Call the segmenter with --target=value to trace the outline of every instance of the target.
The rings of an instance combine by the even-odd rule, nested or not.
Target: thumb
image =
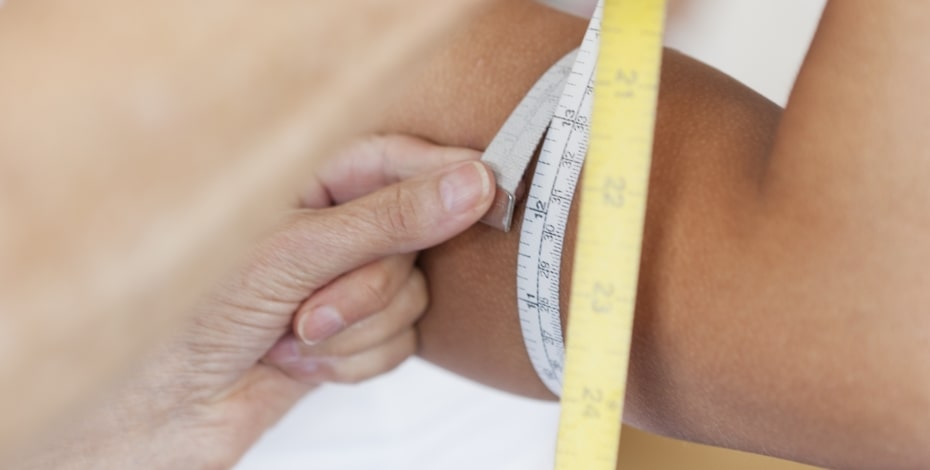
[[[482,153],[475,150],[434,144],[415,137],[403,135],[377,135],[357,140],[342,151],[324,161],[317,170],[315,180],[319,186],[313,191],[304,194],[302,201],[306,207],[325,207],[346,203],[392,184],[447,167],[453,163],[479,159]]]
[[[493,200],[495,186],[492,172],[479,161],[454,164],[431,174],[410,179],[387,187],[347,204],[321,210],[299,212],[284,231],[279,233],[291,266],[299,266],[304,272],[297,287],[315,289],[344,273],[379,258],[394,254],[418,251],[446,241],[470,227],[488,210]]]

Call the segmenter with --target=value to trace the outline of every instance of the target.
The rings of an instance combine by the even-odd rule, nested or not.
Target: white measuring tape
[[[517,193],[523,176],[535,150],[549,125],[555,112],[567,80],[572,71],[572,65],[575,61],[575,51],[564,57],[547,71],[534,85],[507,120],[483,154],[482,159],[495,174],[497,182],[497,189],[494,202],[491,208],[480,221],[506,232],[510,230]]]
[[[616,467],[636,300],[660,76],[665,0],[607,0],[607,7],[600,0],[555,112],[541,117],[550,124],[531,185],[521,233],[517,276],[518,306],[526,349],[540,378],[551,391],[562,398],[556,466],[560,470],[612,470]],[[559,279],[565,228],[583,159],[588,159],[579,216],[567,347],[563,341],[559,305]],[[504,165],[504,173],[497,176],[508,184],[522,176],[526,164]],[[517,130],[515,117],[506,122],[504,131]],[[520,163],[530,159],[521,154]]]
[[[509,229],[516,184],[522,177],[542,134],[528,133],[527,138],[514,137],[542,122],[549,125],[529,191],[521,232],[517,270],[517,297],[522,332],[527,352],[539,377],[551,392],[560,396],[564,364],[565,348],[562,333],[559,305],[559,285],[564,236],[575,189],[587,150],[593,100],[593,88],[598,49],[598,39],[602,8],[599,2],[580,48],[564,58],[540,79],[504,125],[482,158],[506,186],[499,185],[496,205],[486,223],[501,229]],[[569,74],[559,73],[573,57],[574,63]],[[560,78],[565,85],[553,85],[553,80]],[[513,141],[522,141],[522,145],[505,145]],[[546,106],[557,99],[557,106]]]

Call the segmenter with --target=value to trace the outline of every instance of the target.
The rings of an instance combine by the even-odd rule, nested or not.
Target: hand
[[[336,207],[297,210],[255,250],[245,267],[225,282],[197,310],[189,326],[148,361],[135,379],[74,435],[81,436],[56,448],[61,452],[46,455],[41,466],[129,466],[143,462],[150,467],[231,466],[257,438],[313,386],[324,381],[357,381],[390,369],[414,352],[415,338],[411,326],[426,305],[424,277],[411,266],[416,251],[440,243],[472,225],[488,208],[494,195],[492,174],[478,162],[454,163],[477,158],[477,152],[435,147],[412,138],[394,137],[364,141],[324,166],[302,202],[305,207],[352,201]],[[288,333],[293,322],[304,341]]]
[[[266,356],[263,362],[274,365],[295,379],[309,383],[319,383],[324,381],[355,382],[370,377],[395,364],[390,360],[403,351],[405,358],[414,351],[416,342],[413,324],[426,308],[428,299],[424,275],[414,265],[416,254],[409,253],[385,257],[345,274],[314,294],[303,303],[294,319],[294,334],[286,335]],[[346,203],[395,181],[402,181],[430,168],[478,158],[480,153],[465,149],[434,146],[415,138],[393,136],[388,138],[376,137],[361,141],[327,161],[320,169],[300,200],[301,207],[320,208]]]

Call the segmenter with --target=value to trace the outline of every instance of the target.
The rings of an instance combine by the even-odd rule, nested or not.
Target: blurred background
[[[553,403],[532,401],[497,392],[447,373],[415,358],[389,374],[358,386],[326,386],[306,398],[243,459],[238,470],[314,469],[337,470],[405,469],[410,470],[472,470],[476,468],[499,470],[539,470],[552,468],[559,408]],[[666,44],[724,71],[784,107],[790,90],[826,0],[671,0]],[[621,447],[620,468],[642,470],[676,469],[703,470],[794,470],[811,468],[778,460],[673,441],[625,429]]]

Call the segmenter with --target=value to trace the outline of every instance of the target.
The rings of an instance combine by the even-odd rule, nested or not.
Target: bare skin
[[[926,153],[930,112],[909,94],[930,81],[930,62],[919,46],[930,41],[930,4],[876,3],[855,0],[830,3],[786,112],[725,75],[674,52],[666,51],[625,422],[656,433],[832,467],[851,468],[910,468],[930,466],[930,365],[924,359],[930,352],[930,293],[927,282],[930,189],[920,179],[930,171]],[[585,23],[521,0],[502,2],[429,66],[406,99],[396,106],[383,130],[413,133],[444,144],[483,149],[524,92],[552,62],[579,43]],[[533,397],[550,398],[526,358],[517,322],[514,277],[518,229],[506,235],[479,225],[460,237],[423,255],[421,265],[430,279],[432,304],[420,327],[423,357],[492,386]],[[561,272],[571,272],[570,250]]]
[[[633,360],[627,422],[665,434],[843,468],[929,468],[930,364],[922,360],[930,350],[927,279],[930,190],[927,186],[930,110],[913,95],[930,81],[930,60],[923,49],[930,40],[930,6],[925,2],[832,1],[787,111],[781,116],[776,107],[725,77],[674,53],[667,54]],[[196,224],[159,225],[156,220],[172,220],[173,208],[192,206],[184,191],[171,192],[174,205],[142,204],[147,198],[118,200],[108,212],[95,204],[100,179],[140,192],[134,182],[151,180],[150,166],[134,164],[127,149],[147,148],[161,174],[188,161],[184,135],[202,152],[218,156],[184,178],[188,189],[204,187],[199,177],[215,167],[233,168],[226,183],[255,172],[219,159],[226,148],[242,159],[263,140],[264,132],[245,132],[255,120],[271,133],[290,122],[284,115],[246,112],[244,121],[215,120],[213,101],[228,103],[210,79],[170,95],[192,105],[165,135],[179,129],[197,129],[156,145],[122,113],[84,114],[86,108],[108,109],[99,96],[124,97],[114,80],[88,80],[87,94],[67,93],[70,113],[49,113],[17,87],[7,87],[8,109],[36,111],[7,113],[9,143],[26,171],[4,173],[13,185],[31,190],[3,207],[13,221],[22,213],[58,226],[81,227],[84,213],[131,214],[120,231],[107,217],[94,218],[97,229],[72,238],[29,237],[42,223],[0,238],[51,249],[17,250],[2,278],[23,283],[6,283],[4,301],[19,315],[9,331],[44,331],[50,335],[12,335],[2,344],[35,360],[4,366],[12,393],[52,377],[64,387],[44,387],[41,394],[8,394],[1,443],[21,441],[116,370],[146,324],[166,328],[157,314],[193,296],[193,280],[206,271],[160,270],[138,298],[110,296],[74,280],[119,279],[131,271],[118,255],[138,231],[158,239],[140,219],[165,227],[203,227]],[[413,88],[412,98],[396,108],[383,129],[418,134],[441,143],[482,148],[520,96],[544,68],[579,41],[583,24],[522,0],[499,0],[494,10],[432,64]],[[490,384],[538,397],[544,394],[522,353],[512,297],[514,238],[478,229],[425,256],[421,265],[431,277],[432,312],[421,326],[424,356]],[[259,49],[225,48],[237,54],[219,56],[206,40],[198,47],[173,35],[190,55],[164,57],[208,58],[233,67],[239,52],[270,50],[281,64],[304,64],[287,57],[305,57],[306,32],[327,21],[309,6],[300,4],[300,14],[239,15],[238,2],[228,16],[198,5],[197,10],[238,21],[220,29]],[[62,70],[89,70],[108,76],[104,62],[123,72],[127,64],[106,54],[98,62],[49,60],[46,48],[65,55],[44,41],[0,42],[6,55],[30,58],[9,75],[54,102]],[[4,11],[51,19],[0,29],[6,35],[63,31],[53,19],[82,30],[97,31],[98,10],[81,6],[87,23],[19,2]],[[137,179],[60,172],[58,185],[41,170],[64,154],[87,157],[109,148],[105,157],[77,160],[121,165],[73,165],[82,169],[133,167]],[[268,93],[231,93],[250,97],[259,110],[291,109],[290,89],[303,90],[308,82],[298,69],[288,87],[236,85]],[[207,235],[221,230],[190,232],[180,253],[201,253],[185,260],[217,260],[221,250],[199,252],[204,245],[233,248]],[[261,28],[271,16],[294,20],[280,37],[258,42],[235,26],[246,24]],[[269,187],[297,159],[309,148],[284,145],[276,171],[260,172]],[[58,268],[73,259],[104,267],[108,276],[74,276]],[[155,20],[128,47],[165,43]],[[136,313],[153,323],[112,323],[136,301],[147,305]],[[88,302],[48,309],[28,303],[35,298],[54,303],[87,296]],[[19,320],[45,325],[48,318],[59,320],[55,329],[19,328]],[[334,131],[352,119],[319,114]],[[225,38],[203,34],[202,23],[185,23],[197,38]],[[73,338],[110,338],[88,348]],[[95,317],[61,316],[61,311],[99,312]],[[227,213],[225,227],[251,225]],[[82,246],[83,240],[93,240],[106,256]],[[123,145],[99,145],[115,134]],[[340,110],[352,110],[352,101],[338,100]],[[82,51],[77,34],[65,42]],[[56,130],[56,139],[43,138],[42,129]],[[159,21],[178,15],[142,15]],[[395,198],[382,207],[406,207]],[[220,217],[204,203],[202,213]],[[30,367],[54,362],[58,368]]]

